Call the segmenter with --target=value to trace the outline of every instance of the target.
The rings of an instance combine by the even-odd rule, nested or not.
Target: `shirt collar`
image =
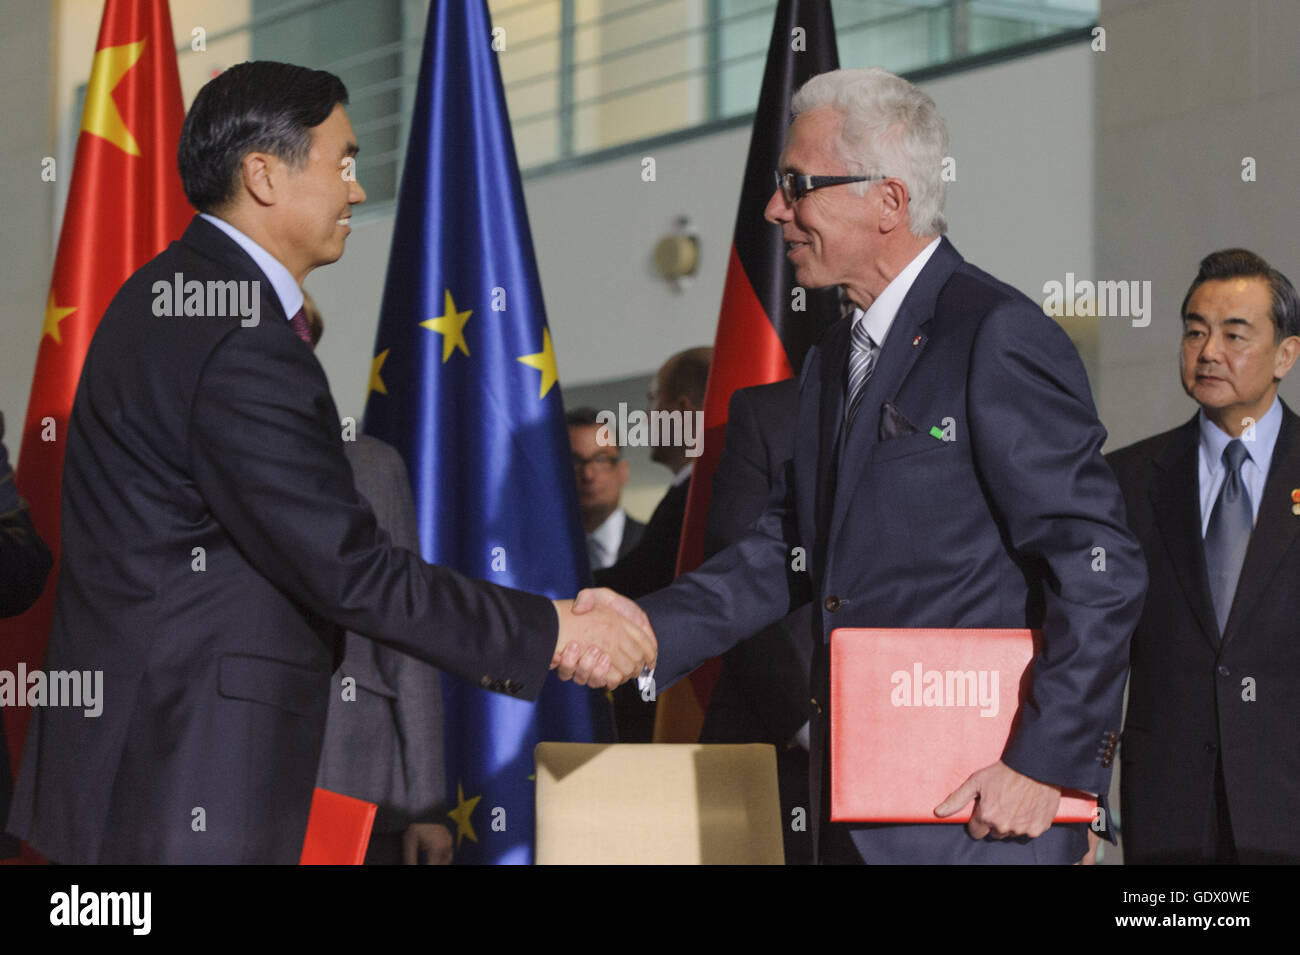
[[[905,297],[924,267],[940,244],[941,237],[936,236],[927,246],[910,261],[906,267],[895,276],[865,312],[858,308],[853,315],[855,323],[862,315],[868,332],[877,348],[882,346]]]
[[[1242,440],[1250,459],[1262,473],[1267,474],[1280,428],[1282,417],[1280,401],[1276,395],[1268,410],[1254,425],[1254,440]],[[1202,408],[1198,416],[1200,448],[1211,474],[1222,468],[1222,458],[1224,450],[1233,438],[1211,421]]]
[[[304,297],[301,288],[286,267],[256,242],[226,221],[205,213],[200,213],[201,217],[222,231],[234,241],[250,256],[272,285],[287,319],[291,319],[303,305]]]
[[[693,466],[693,462],[688,461],[674,476],[672,482],[672,486],[676,486],[681,484],[688,480],[692,472]]]
[[[608,555],[616,556],[621,542],[626,522],[626,512],[619,506],[595,529],[588,536],[597,541]]]

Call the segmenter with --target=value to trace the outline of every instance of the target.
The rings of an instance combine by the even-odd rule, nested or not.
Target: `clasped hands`
[[[643,668],[653,668],[657,657],[657,643],[648,617],[633,601],[605,587],[581,590],[573,600],[553,600],[560,621],[557,643],[550,667],[558,670],[559,679],[597,688],[613,689],[642,672]]]

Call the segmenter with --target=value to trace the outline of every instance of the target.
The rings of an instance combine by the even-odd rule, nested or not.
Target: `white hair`
[[[903,180],[909,191],[909,229],[918,237],[942,234],[948,230],[943,211],[946,187],[941,173],[948,146],[946,125],[930,97],[913,84],[878,67],[855,69],[842,69],[814,76],[799,89],[792,101],[793,115],[827,107],[835,109],[843,119],[836,149],[853,175],[880,174]],[[851,184],[857,194],[865,194],[873,182]]]

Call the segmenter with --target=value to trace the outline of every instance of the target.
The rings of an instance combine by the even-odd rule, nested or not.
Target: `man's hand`
[[[652,666],[657,656],[657,645],[647,617],[631,602],[610,591],[589,591],[580,592],[576,601],[553,601],[560,621],[559,631],[551,668],[558,669],[560,678],[584,685],[612,689],[640,673],[645,666]],[[609,594],[592,600],[592,594]],[[631,606],[636,613],[630,613],[624,604]]]
[[[450,831],[445,825],[434,823],[412,823],[403,833],[403,849],[404,865],[419,865],[418,851],[424,851],[427,865],[449,865],[452,860],[453,839]]]
[[[973,814],[967,825],[970,835],[977,840],[990,835],[997,839],[1026,835],[1036,838],[1050,827],[1058,809],[1061,797],[1061,789],[1037,781],[1016,771],[1000,761],[974,773],[933,811],[940,818],[954,814],[972,800],[976,800]]]

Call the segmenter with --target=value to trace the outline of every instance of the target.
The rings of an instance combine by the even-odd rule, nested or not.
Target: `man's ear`
[[[261,205],[274,205],[279,197],[279,192],[283,184],[284,164],[279,158],[265,152],[248,152],[242,159],[240,165],[241,183],[243,190],[249,194]]]
[[[1276,381],[1281,381],[1291,369],[1300,353],[1300,337],[1294,336],[1288,336],[1277,347],[1275,358],[1274,377]]]
[[[900,179],[891,178],[881,182],[875,190],[879,195],[879,200],[882,204],[881,230],[887,232],[892,231],[896,228],[907,225],[908,218],[909,196],[906,184]]]

